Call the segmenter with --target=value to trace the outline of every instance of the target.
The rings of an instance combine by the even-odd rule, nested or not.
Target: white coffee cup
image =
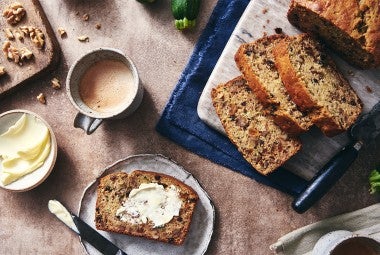
[[[132,60],[121,51],[117,49],[103,47],[93,50],[81,57],[73,64],[69,70],[66,82],[66,92],[72,104],[79,112],[76,116],[74,122],[74,126],[81,128],[88,134],[93,133],[105,119],[120,119],[126,117],[134,112],[141,103],[143,96],[143,87],[139,80],[137,69]],[[128,83],[125,79],[120,82],[115,82],[117,75],[124,78],[129,76]],[[97,78],[102,80],[97,81]]]
[[[358,255],[380,255],[380,243],[378,239],[371,237],[367,235],[356,234],[352,232],[344,230],[339,230],[328,233],[321,237],[313,248],[312,255],[349,255],[353,254]]]

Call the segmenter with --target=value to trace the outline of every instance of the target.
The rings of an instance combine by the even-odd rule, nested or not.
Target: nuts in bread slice
[[[128,174],[124,172],[118,172],[107,175],[101,178],[97,190],[97,198],[95,214],[95,223],[97,229],[135,236],[144,237],[150,239],[177,245],[182,245],[189,230],[196,204],[199,198],[197,194],[192,188],[175,178],[165,174],[147,171],[136,170]],[[169,222],[159,226],[155,226],[153,220],[148,217],[144,219],[139,218],[143,213],[135,209],[138,207],[128,207],[126,204],[133,199],[130,196],[132,190],[138,190],[141,184],[153,184],[160,187],[165,190],[170,189],[176,192],[180,201],[179,214],[172,217]],[[158,206],[165,211],[165,207],[169,207],[168,201],[164,200]],[[147,204],[146,210],[151,210],[150,204]],[[150,203],[148,199],[142,203]],[[158,200],[153,200],[153,205]],[[127,206],[125,211],[122,206]]]
[[[290,134],[295,135],[307,131],[313,124],[307,114],[299,110],[296,105],[291,99],[286,89],[276,68],[274,57],[272,53],[272,48],[285,36],[281,35],[272,35],[270,36],[265,36],[253,42],[242,44],[239,48],[235,55],[235,60],[237,65],[251,89],[252,89],[261,103],[265,105],[270,112],[277,125]]]
[[[242,76],[240,76],[230,81],[225,84],[221,84],[212,89],[211,95],[214,108],[229,138],[236,146],[245,159],[259,172],[266,175],[274,171],[296,153],[301,147],[301,143],[297,139],[290,136],[276,125],[271,117],[266,112],[265,108],[259,101]]]
[[[305,111],[310,111],[312,120],[322,131],[326,135],[331,137],[347,130],[359,116],[362,110],[362,104],[359,98],[346,80],[336,67],[332,59],[322,50],[322,46],[307,34],[302,34],[284,38],[273,48],[276,66],[279,71],[282,80],[293,101],[297,104],[299,108]]]

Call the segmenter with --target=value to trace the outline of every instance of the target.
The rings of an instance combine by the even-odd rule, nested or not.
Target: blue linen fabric
[[[262,175],[254,169],[242,156],[228,138],[206,125],[198,116],[197,111],[197,105],[202,91],[230,36],[249,2],[249,0],[219,0],[216,5],[206,26],[200,37],[188,62],[170,98],[155,129],[161,134],[194,153],[206,158],[216,163],[247,176],[259,182],[294,196],[299,194],[308,184],[306,181],[283,168],[280,168],[273,173],[267,176]]]

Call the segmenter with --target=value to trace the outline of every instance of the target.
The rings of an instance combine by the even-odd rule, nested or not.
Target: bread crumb
[[[41,93],[36,97],[39,102],[43,104],[46,104],[46,98],[44,94],[42,93]]]
[[[263,8],[262,10],[262,14],[266,14],[268,12],[268,8]]]
[[[277,28],[274,29],[277,35],[278,34],[282,34],[283,32],[282,28],[277,27]]]
[[[61,86],[60,81],[56,78],[54,78],[51,80],[51,84],[52,88],[57,90],[61,88]]]
[[[5,67],[1,65],[0,66],[0,76],[4,75],[6,72]]]
[[[3,15],[7,20],[8,23],[14,25],[15,25],[20,22],[23,18],[25,16],[26,12],[24,8],[21,3],[15,2],[14,2],[4,10]]]
[[[87,13],[83,15],[82,18],[84,21],[88,21],[89,19],[89,13],[88,15]]]
[[[367,92],[369,93],[373,93],[373,91],[371,87],[367,86],[365,87]]]
[[[78,39],[79,41],[84,42],[89,42],[89,37],[84,35],[83,36],[79,36]]]
[[[57,30],[61,38],[67,37],[67,34],[64,28],[60,27],[57,29]]]
[[[100,28],[101,30],[101,24],[99,23],[98,22],[95,26],[95,28],[99,30]]]

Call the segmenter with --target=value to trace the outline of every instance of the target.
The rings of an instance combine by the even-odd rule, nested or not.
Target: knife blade
[[[68,211],[59,201],[55,200],[49,200],[48,205],[49,211],[53,214],[59,219],[67,226],[81,237],[81,238],[89,243],[100,252],[105,255],[128,255],[110,241],[104,237],[98,232],[74,214]]]
[[[348,133],[351,137],[352,143],[345,147],[328,162],[315,176],[310,182],[306,189],[297,196],[292,203],[292,208],[299,213],[303,213],[308,210],[311,206],[326,194],[336,182],[340,179],[357,157],[363,145],[369,145],[376,140],[376,138],[380,133],[380,101],[371,110],[369,113],[363,115],[353,124]]]

